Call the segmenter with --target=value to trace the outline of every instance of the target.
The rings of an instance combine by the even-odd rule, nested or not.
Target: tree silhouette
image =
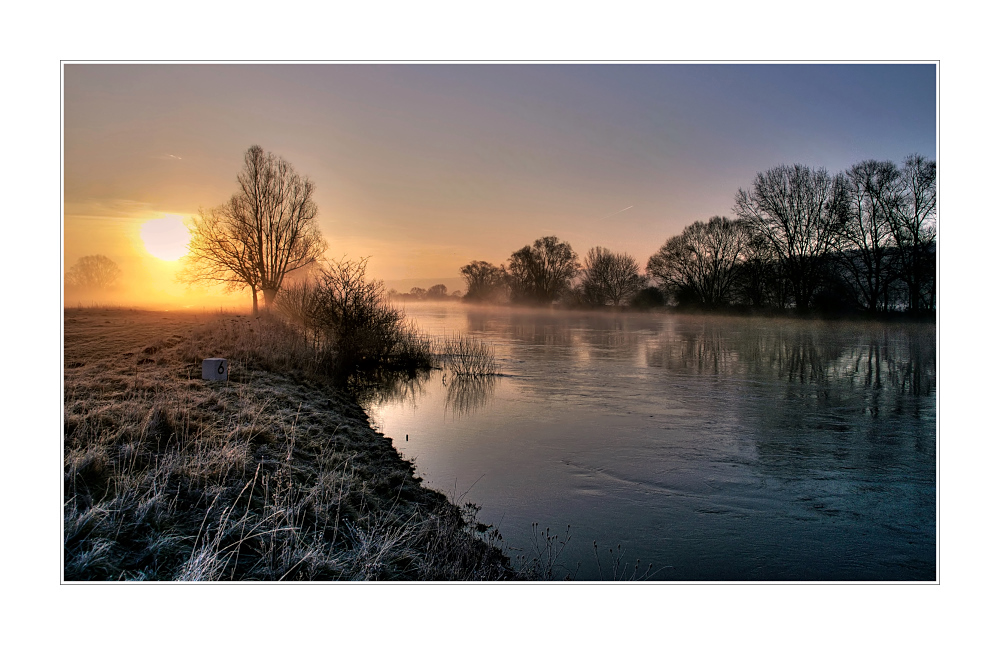
[[[782,267],[767,240],[761,236],[749,234],[744,250],[743,259],[738,268],[736,291],[738,301],[752,307],[775,307],[781,309],[787,306],[787,282],[782,274]]]
[[[488,262],[476,260],[462,267],[460,271],[466,282],[466,293],[463,299],[470,302],[493,302],[501,300],[505,297],[507,292],[506,271],[504,266],[496,266]]]
[[[513,253],[509,260],[507,269],[512,301],[541,304],[550,304],[569,288],[569,283],[579,270],[577,255],[568,243],[560,241],[556,236],[547,236],[536,240],[531,246],[526,246]]]
[[[911,155],[905,161],[902,173],[905,186],[900,207],[889,220],[899,258],[900,268],[900,278],[906,285],[908,293],[907,308],[911,313],[934,308],[935,273],[934,254],[936,235],[936,163],[919,155]]]
[[[753,234],[767,240],[788,283],[796,307],[800,312],[807,309],[814,294],[825,278],[824,271],[828,253],[834,251],[846,218],[846,192],[843,177],[833,178],[823,169],[813,169],[797,164],[792,166],[781,165],[758,174],[749,190],[738,189],[733,211]]]
[[[426,298],[431,299],[438,300],[447,298],[448,295],[447,286],[443,284],[436,284],[429,288],[426,293]]]
[[[103,255],[82,256],[66,273],[66,286],[82,290],[101,291],[107,290],[113,286],[121,275],[121,271],[115,262]]]
[[[893,278],[892,263],[893,258],[891,220],[902,206],[905,187],[902,174],[892,161],[866,160],[853,165],[846,173],[847,215],[841,234],[839,264],[844,267],[850,284],[857,294],[858,304],[871,313],[889,308],[889,287]]]
[[[647,262],[647,273],[657,281],[665,291],[672,292],[681,299],[693,300],[704,306],[717,307],[729,303],[740,274],[739,268],[749,237],[746,227],[738,222],[724,218],[716,217],[706,222],[695,222],[684,229],[681,234],[669,239]]]
[[[252,290],[254,314],[258,311],[257,290],[263,291],[265,307],[270,307],[287,273],[315,262],[327,247],[316,225],[317,208],[313,200],[314,185],[309,179],[300,177],[287,161],[263,150],[258,146],[253,146],[245,152],[243,168],[237,178],[239,189],[225,204],[199,214],[192,228],[187,265],[181,278],[191,282],[217,282],[237,291],[247,287]]]
[[[594,247],[589,250],[584,260],[583,277],[581,288],[584,298],[589,304],[602,306],[609,304],[616,307],[625,304],[645,286],[645,280],[640,274],[639,266],[635,259],[626,253],[614,253],[603,247]]]

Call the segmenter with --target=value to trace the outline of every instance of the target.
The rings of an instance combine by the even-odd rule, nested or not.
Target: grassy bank
[[[473,506],[458,507],[441,494],[422,486],[410,463],[402,459],[389,440],[374,431],[354,397],[309,370],[301,352],[313,351],[299,331],[277,320],[121,310],[67,309],[65,313],[64,394],[64,578],[70,580],[506,580],[516,575],[499,546],[499,535],[475,521]],[[214,355],[230,358],[229,382],[202,381],[200,360]]]

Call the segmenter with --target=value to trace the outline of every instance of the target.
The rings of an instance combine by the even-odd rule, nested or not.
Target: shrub
[[[320,270],[315,279],[287,288],[277,301],[277,309],[292,322],[303,327],[303,337],[313,344],[316,368],[322,373],[337,377],[347,377],[363,372],[406,370],[410,372],[429,367],[431,354],[429,343],[414,327],[406,322],[404,313],[390,304],[382,282],[366,280],[366,259],[356,261],[344,260],[331,262]]]

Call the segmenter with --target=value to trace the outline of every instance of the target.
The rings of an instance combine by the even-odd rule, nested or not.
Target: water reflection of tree
[[[611,354],[618,358],[633,358],[639,354],[640,348],[659,332],[662,317],[643,314],[609,314],[596,312],[503,310],[469,310],[467,317],[469,331],[513,341],[509,346],[514,361],[532,362],[549,357],[561,359],[571,352],[577,355],[598,355]]]
[[[647,346],[646,358],[648,366],[660,368],[673,372],[701,375],[732,375],[741,371],[736,350],[730,346],[731,342],[720,328],[707,327],[700,329],[683,329],[675,333],[660,337],[657,342]]]
[[[505,331],[512,339],[530,345],[539,346],[543,348],[552,347],[568,347],[573,345],[573,335],[571,329],[566,320],[559,320],[552,317],[527,314],[511,315],[508,329]]]
[[[811,327],[790,326],[786,328],[773,329],[747,328],[739,336],[735,347],[742,363],[746,365],[749,374],[776,377],[791,383],[825,383],[832,377],[831,370],[845,350],[843,339],[829,334],[827,330]]]
[[[902,327],[869,328],[861,335],[857,344],[846,351],[845,359],[839,362],[840,376],[848,378],[865,389],[878,390],[885,389],[896,393],[929,396],[935,387],[935,340],[932,330]]]
[[[575,341],[593,349],[610,351],[621,356],[635,356],[651,335],[659,332],[659,321],[650,319],[645,316],[625,316],[595,315],[582,320],[574,335]]]
[[[455,377],[448,383],[445,408],[450,409],[459,417],[469,415],[485,407],[492,398],[496,387],[497,378],[492,376],[475,378]]]
[[[935,480],[934,327],[911,325],[801,323],[769,336],[768,331],[748,332],[738,343],[742,363],[762,365],[753,386],[761,397],[738,412],[738,423],[754,444],[754,468],[794,492],[794,512],[804,518],[841,521],[880,528],[871,539],[885,542],[879,548],[893,549],[933,569],[935,510]],[[892,515],[891,527],[883,521],[886,515]]]
[[[751,321],[708,321],[701,324],[684,324],[663,334],[646,348],[647,364],[674,372],[702,375],[742,376],[751,378],[870,391],[888,390],[896,394],[930,395],[935,386],[934,330],[923,326],[837,323],[763,323]]]
[[[409,402],[415,406],[417,401],[424,393],[425,385],[430,377],[430,372],[424,371],[411,375],[407,375],[396,372],[375,373],[367,374],[363,377],[353,377],[347,387],[355,396],[359,404],[366,408],[392,402]]]

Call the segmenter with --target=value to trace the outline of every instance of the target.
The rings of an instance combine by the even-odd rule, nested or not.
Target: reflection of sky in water
[[[607,575],[608,547],[622,545],[630,559],[653,563],[659,579],[933,579],[935,575],[935,334],[932,326],[787,321],[654,315],[557,314],[440,305],[408,308],[422,330],[435,335],[468,333],[493,342],[504,377],[472,382],[435,371],[370,407],[375,421],[432,487],[482,505],[481,519],[497,525],[513,549],[529,549],[532,521],[557,529],[572,525],[572,539],[561,559],[584,580]],[[604,553],[599,570],[593,544],[596,539]]]

